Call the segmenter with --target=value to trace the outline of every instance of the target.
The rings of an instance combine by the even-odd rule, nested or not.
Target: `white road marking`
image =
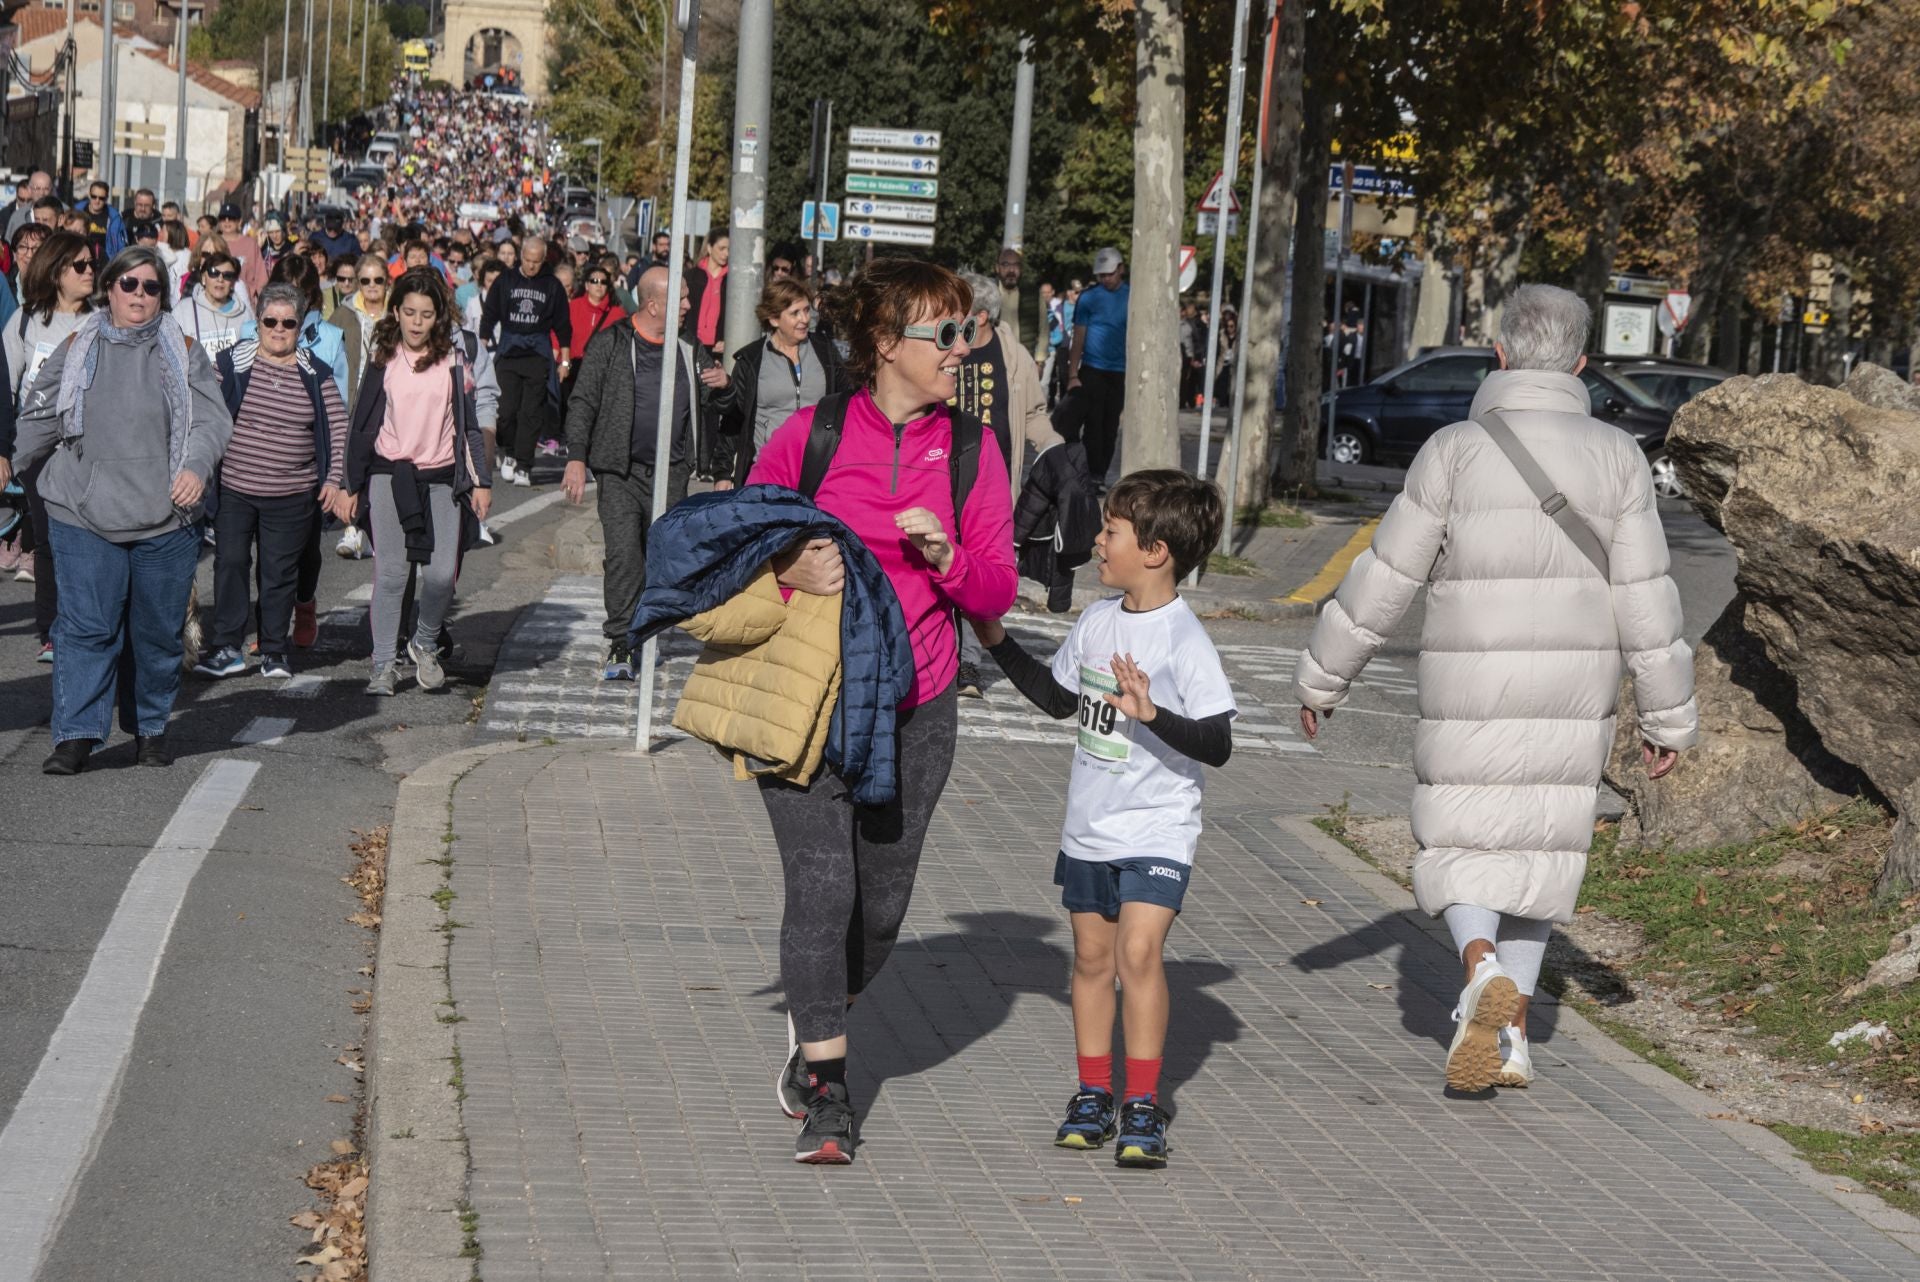
[[[369,602],[373,599],[374,587],[370,581],[356,586],[348,591],[342,599],[349,602]]]
[[[295,726],[293,718],[263,717],[254,717],[234,736],[233,743],[241,745],[268,746],[279,743]]]
[[[489,515],[487,524],[490,530],[499,530],[515,522],[537,514],[565,499],[564,489],[557,488],[551,492],[529,500],[506,511]]]
[[[75,995],[0,1138],[0,1282],[30,1282],[52,1242],[107,1126],[142,1011],[149,998],[172,928],[194,877],[261,765],[229,758],[210,765],[181,802],[162,834],[134,871]]]
[[[325,679],[316,673],[304,673],[295,675],[281,683],[279,692],[286,697],[308,699],[316,698],[325,687]]]

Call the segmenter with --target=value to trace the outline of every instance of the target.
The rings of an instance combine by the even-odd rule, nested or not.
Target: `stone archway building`
[[[467,47],[475,35],[489,29],[505,30],[517,39],[522,59],[519,69],[524,90],[536,100],[545,98],[548,50],[544,0],[446,0],[443,38],[433,71],[434,76],[457,85],[462,81]]]

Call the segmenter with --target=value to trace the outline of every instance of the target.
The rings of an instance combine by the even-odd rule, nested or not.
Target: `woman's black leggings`
[[[826,1042],[846,1032],[846,999],[868,987],[891,953],[908,908],[927,829],[951,770],[957,729],[956,697],[951,687],[927,703],[898,716],[899,789],[895,801],[885,806],[855,806],[846,786],[831,770],[823,770],[806,789],[764,778],[761,786],[783,868],[786,895],[779,954],[787,1002],[801,1042]]]

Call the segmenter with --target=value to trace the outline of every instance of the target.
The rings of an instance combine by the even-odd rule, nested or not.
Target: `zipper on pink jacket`
[[[900,456],[906,424],[893,424],[894,444],[893,453],[892,476],[889,494],[897,494],[900,465]]]

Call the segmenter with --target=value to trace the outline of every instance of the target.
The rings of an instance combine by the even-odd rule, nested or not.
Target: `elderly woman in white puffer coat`
[[[1647,460],[1631,436],[1590,416],[1588,394],[1580,378],[1590,319],[1587,304],[1567,290],[1535,285],[1518,289],[1502,313],[1499,371],[1487,375],[1467,421],[1444,428],[1423,446],[1373,540],[1319,617],[1293,684],[1305,733],[1314,737],[1425,583],[1430,587],[1418,674],[1420,714],[1414,749],[1414,890],[1421,908],[1448,921],[1467,976],[1446,1069],[1448,1085],[1470,1091],[1531,1080],[1524,1022],[1552,923],[1571,920],[1582,884],[1623,669],[1632,675],[1644,761],[1654,778],[1666,774],[1698,735],[1691,655]],[[1584,553],[1482,422],[1502,422],[1593,537]]]

